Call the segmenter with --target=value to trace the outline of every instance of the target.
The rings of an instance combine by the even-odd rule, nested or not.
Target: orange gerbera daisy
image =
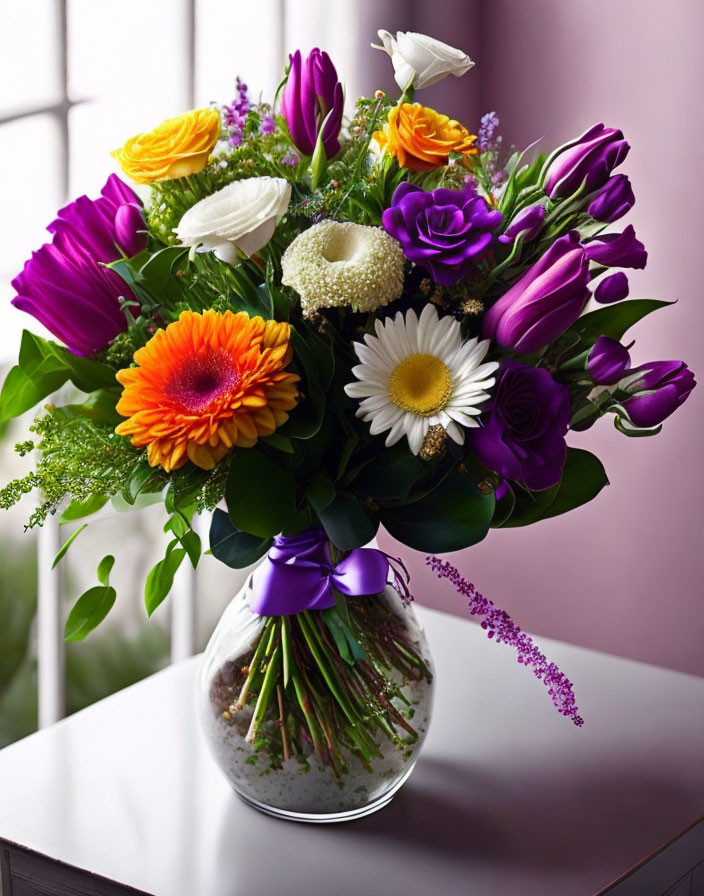
[[[154,466],[160,465],[168,472],[190,461],[204,469],[212,469],[233,446],[252,447],[259,437],[269,435],[288,418],[288,412],[297,404],[299,377],[284,370],[292,358],[289,324],[269,321],[240,312],[206,310],[203,314],[183,311],[178,320],[156,333],[149,342],[133,355],[136,366],[117,372],[117,379],[125,388],[117,405],[117,412],[128,418],[115,429],[118,434],[129,436],[136,447],[146,446],[149,463]]]

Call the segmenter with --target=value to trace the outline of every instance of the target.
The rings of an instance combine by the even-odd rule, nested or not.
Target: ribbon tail
[[[332,574],[332,581],[335,587],[346,596],[376,595],[383,591],[387,583],[389,568],[389,562],[384,552],[371,548],[359,548],[351,551],[349,555],[338,563]]]

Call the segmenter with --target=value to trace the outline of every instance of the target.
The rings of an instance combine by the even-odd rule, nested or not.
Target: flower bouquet
[[[652,435],[691,392],[695,378],[681,360],[633,365],[622,338],[637,321],[669,303],[628,296],[627,268],[644,268],[647,253],[631,225],[619,233],[611,228],[635,203],[628,177],[613,173],[630,151],[621,131],[599,125],[547,155],[503,151],[496,113],[484,115],[475,135],[461,123],[414,101],[416,90],[473,66],[467,55],[421,34],[379,32],[393,65],[400,94],[362,97],[346,119],[342,85],[326,52],[294,53],[272,105],[252,101],[242,81],[231,105],[190,111],[128,140],[113,156],[144,198],[113,174],[95,200],[83,196],[60,211],[44,244],[14,281],[14,306],[35,316],[59,342],[27,332],[0,396],[0,419],[22,415],[53,394],[17,451],[36,457],[35,469],[0,492],[2,507],[37,489],[30,527],[55,514],[78,524],[56,561],[107,503],[124,510],[162,501],[169,546],[144,583],[149,615],[165,600],[181,563],[198,564],[201,552],[196,515],[211,511],[210,552],[235,569],[259,564],[216,628],[202,665],[201,714],[209,744],[240,796],[267,812],[311,821],[350,818],[382,807],[411,771],[430,719],[433,683],[432,657],[410,607],[411,589],[403,563],[370,545],[381,523],[399,542],[432,555],[473,546],[493,528],[521,526],[567,512],[594,498],[608,480],[598,457],[565,443],[568,431],[584,431],[607,413],[627,436]],[[543,682],[559,711],[581,725],[570,683],[517,626],[448,564],[430,555],[432,569],[455,585],[490,636],[516,647],[519,659]],[[96,585],[79,597],[66,622],[66,638],[81,639],[103,620],[116,600],[110,554],[98,562]]]

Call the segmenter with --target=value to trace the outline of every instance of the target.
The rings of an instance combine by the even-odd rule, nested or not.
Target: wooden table
[[[704,840],[704,770],[704,680],[538,638],[547,655],[572,678],[586,726],[580,730],[555,712],[543,687],[516,660],[511,648],[491,643],[475,624],[419,607],[437,663],[438,687],[433,726],[414,774],[389,807],[376,815],[345,825],[305,825],[282,822],[256,812],[239,801],[207,753],[195,721],[193,694],[198,658],[182,662],[0,752],[0,838],[3,896],[144,892],[158,896],[334,896],[440,894],[447,896],[585,896],[599,892],[628,896],[670,893],[691,896],[704,891]]]

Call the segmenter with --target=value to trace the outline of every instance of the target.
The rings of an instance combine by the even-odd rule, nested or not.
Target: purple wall
[[[702,112],[704,5],[695,0],[678,0],[664,8],[650,0],[592,0],[581,3],[552,0],[495,0],[490,4],[455,3],[415,4],[412,23],[402,5],[390,3],[385,15],[370,3],[363,34],[377,27],[423,30],[466,49],[479,65],[461,82],[445,82],[419,95],[419,100],[476,125],[478,111],[496,110],[501,117],[505,142],[522,147],[544,133],[547,148],[576,135],[598,120],[623,129],[633,148],[622,170],[630,175],[638,201],[629,219],[651,254],[647,269],[630,275],[632,297],[677,298],[680,304],[645,320],[633,330],[635,364],[656,358],[683,358],[704,378],[704,303],[700,190],[704,180],[704,120]],[[604,461],[612,483],[594,502],[568,515],[524,529],[492,532],[484,543],[450,558],[487,594],[532,632],[704,676],[704,591],[701,576],[704,482],[700,468],[704,430],[704,385],[700,387],[657,438],[636,440],[619,435],[606,418],[589,432],[570,436],[571,444],[595,451]],[[404,552],[413,571],[415,595],[421,602],[462,614],[462,600],[425,570],[422,555],[398,547],[382,535],[383,546]],[[380,84],[389,80],[379,66],[370,75]]]

